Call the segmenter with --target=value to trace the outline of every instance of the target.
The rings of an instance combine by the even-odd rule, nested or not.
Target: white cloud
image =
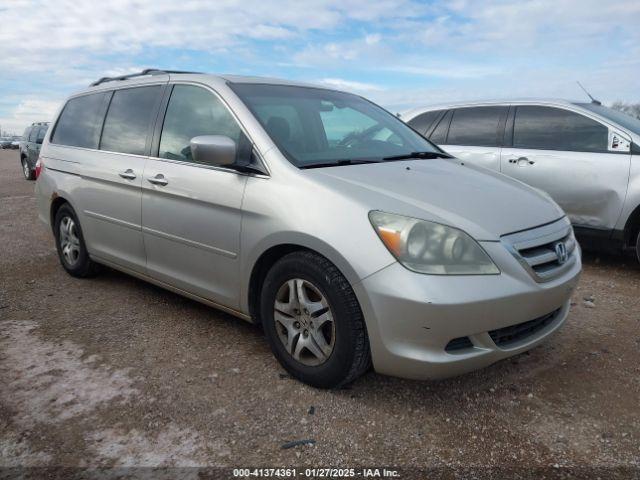
[[[468,64],[463,62],[456,63],[432,64],[428,66],[414,66],[421,65],[421,61],[417,59],[415,65],[394,65],[382,68],[386,70],[420,76],[436,78],[463,79],[476,79],[489,76],[497,76],[502,74],[503,70],[499,67]]]
[[[383,37],[379,34],[370,34],[365,36],[365,43],[369,45],[375,45],[379,43],[382,38]]]
[[[606,46],[606,41],[622,36],[627,36],[629,41],[635,44],[640,40],[640,32],[637,27],[640,17],[640,3],[635,0],[619,0],[604,2],[600,0],[540,0],[525,2],[520,1],[486,0],[481,3],[469,0],[457,0],[453,2],[440,2],[439,15],[435,21],[417,22],[413,38],[427,45],[443,47],[449,50],[463,50],[469,52],[488,51],[497,56],[518,51],[523,57],[539,50],[552,52],[559,55],[572,53],[572,49],[584,48],[586,43],[601,47]]]
[[[51,100],[44,100],[36,98],[28,98],[21,101],[5,116],[0,118],[0,125],[3,131],[9,132],[13,134],[21,134],[26,126],[34,122],[45,121],[51,121],[57,110],[60,107],[61,101]]]
[[[435,0],[428,3],[418,0],[114,0],[98,2],[93,0],[10,0],[0,6],[0,85],[18,89],[24,97],[9,101],[5,93],[0,101],[0,121],[4,127],[41,119],[35,110],[47,111],[46,104],[105,75],[123,74],[154,66],[210,70],[222,65],[232,65],[235,72],[286,77],[293,67],[304,68],[304,77],[329,79],[333,86],[368,93],[388,105],[405,104],[427,97],[437,99],[527,95],[580,96],[573,81],[580,79],[605,99],[640,100],[636,83],[640,73],[640,3],[636,0],[538,0],[527,2],[516,0]],[[42,105],[33,104],[31,117],[22,111],[30,101],[41,101]],[[179,52],[173,57],[166,57],[167,52]]]
[[[325,0],[304,1],[288,0],[273,2],[261,0],[221,0],[213,2],[206,0],[138,0],[134,2],[119,0],[104,2],[68,0],[42,0],[37,6],[24,1],[9,2],[0,9],[0,24],[20,27],[0,29],[0,44],[4,46],[4,53],[19,54],[26,52],[41,53],[53,51],[68,51],[126,53],[147,47],[184,48],[212,51],[244,43],[247,38],[262,40],[286,39],[310,30],[328,30],[353,19],[370,22],[389,21],[399,16],[406,17],[419,10],[411,1]]]

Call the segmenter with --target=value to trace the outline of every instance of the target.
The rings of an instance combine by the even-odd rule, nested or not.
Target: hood
[[[531,228],[555,221],[565,215],[561,208],[545,194],[507,176],[479,167],[470,166],[454,159],[437,159],[433,160],[415,160],[333,167],[307,170],[315,179],[329,188],[338,190],[362,203],[370,210],[379,210],[446,224],[463,230],[477,240],[496,241],[502,235]]]

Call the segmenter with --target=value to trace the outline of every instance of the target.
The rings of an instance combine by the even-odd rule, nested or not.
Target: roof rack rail
[[[124,75],[120,76],[110,77],[103,77],[94,82],[89,85],[92,86],[96,86],[106,82],[115,81],[121,81],[141,76],[153,75],[174,74],[199,73],[197,72],[186,71],[172,70],[165,70],[149,68],[141,71],[141,72]]]

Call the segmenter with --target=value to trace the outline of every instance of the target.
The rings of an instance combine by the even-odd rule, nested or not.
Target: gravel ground
[[[93,280],[78,280],[67,275],[59,265],[51,234],[36,218],[33,184],[22,179],[16,151],[0,151],[0,466],[126,467],[131,466],[392,466],[463,470],[486,466],[519,470],[573,467],[600,468],[604,478],[617,467],[629,468],[623,476],[640,475],[640,268],[629,259],[589,255],[566,327],[547,343],[530,352],[471,374],[439,382],[413,382],[369,373],[346,390],[318,391],[288,378],[273,357],[259,328],[110,269]],[[314,438],[315,445],[281,449],[284,442]]]

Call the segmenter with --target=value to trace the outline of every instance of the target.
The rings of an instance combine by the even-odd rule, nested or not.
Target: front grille
[[[474,347],[468,336],[463,337],[459,337],[452,340],[445,346],[445,351],[450,352],[464,350],[469,349]]]
[[[549,325],[556,317],[560,309],[548,314],[526,322],[490,331],[489,334],[495,344],[500,347],[507,347],[535,334]]]
[[[538,282],[550,281],[560,275],[575,263],[577,252],[577,244],[570,224],[566,217],[551,224],[502,237],[502,241],[516,258]]]

